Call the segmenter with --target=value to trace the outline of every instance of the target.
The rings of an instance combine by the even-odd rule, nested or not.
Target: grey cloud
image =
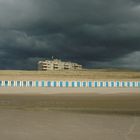
[[[139,60],[140,62],[140,51],[137,51],[126,55],[123,57],[116,60],[115,60],[119,67],[127,68],[136,69],[140,69]]]
[[[126,60],[122,59],[126,56],[140,51],[140,14],[140,4],[138,0],[105,0],[73,0],[69,1],[65,0],[21,0],[0,0],[0,69],[36,69],[36,62],[40,59],[51,58],[52,55],[58,58],[78,62],[88,67],[107,67],[105,66],[113,67],[117,66],[123,67],[120,62],[127,65],[129,63]],[[2,65],[7,63],[7,66]],[[138,55],[135,56],[139,59]],[[132,67],[129,64],[128,67]]]
[[[140,60],[140,51],[136,51],[136,52],[131,53],[117,59],[115,59],[108,61],[102,62],[104,61],[93,61],[89,62],[89,63],[88,65],[99,68],[121,68],[135,70],[139,70],[140,68],[139,62]]]

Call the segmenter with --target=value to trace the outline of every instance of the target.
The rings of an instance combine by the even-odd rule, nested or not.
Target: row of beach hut
[[[86,87],[90,88],[107,87],[140,87],[140,81],[43,81],[45,80],[40,81],[36,80],[37,81],[10,81],[6,80],[4,81],[0,81],[0,87]]]

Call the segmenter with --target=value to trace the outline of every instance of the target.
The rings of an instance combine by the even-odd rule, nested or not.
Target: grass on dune
[[[40,76],[57,77],[77,78],[92,79],[139,79],[140,77],[140,72],[138,71],[121,70],[101,69],[95,69],[93,70],[88,70],[66,71],[65,70],[59,71],[33,71],[17,70],[0,70],[0,76],[31,76],[36,77]]]

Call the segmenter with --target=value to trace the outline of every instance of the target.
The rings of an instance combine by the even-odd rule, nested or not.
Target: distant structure
[[[44,71],[51,70],[81,70],[82,69],[82,65],[76,64],[78,63],[66,62],[62,61],[58,59],[52,59],[54,60],[50,60],[40,61],[38,63],[38,70]]]

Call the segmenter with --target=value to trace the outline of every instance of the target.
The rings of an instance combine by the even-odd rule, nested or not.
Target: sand
[[[1,110],[0,113],[0,135],[1,139],[6,140],[86,140],[122,140],[139,140],[140,136],[140,117],[134,116],[115,116],[105,115],[85,114],[69,113],[63,112],[39,111],[41,112],[21,111],[9,110],[5,111]]]
[[[45,94],[47,95],[41,94],[3,94],[0,95],[0,135],[1,139],[6,140],[47,140],[45,139],[54,140],[94,140],[92,139],[99,140],[139,140],[140,138],[140,94],[121,94],[116,94]]]

